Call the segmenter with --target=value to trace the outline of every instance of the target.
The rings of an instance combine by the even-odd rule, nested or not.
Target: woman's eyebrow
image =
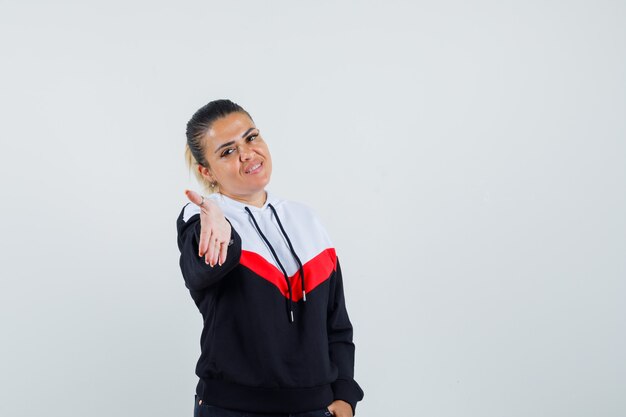
[[[243,138],[250,132],[256,128],[254,127],[250,127],[250,128],[246,130],[247,131],[243,133],[241,137]]]
[[[232,145],[236,142],[233,141],[232,141],[225,143],[221,145],[216,149],[214,153],[216,153],[221,149],[225,147],[227,147]]]
[[[216,149],[214,153],[216,153],[221,149],[232,145],[236,142],[233,141],[231,141],[221,145]],[[241,137],[243,138],[250,132],[255,129],[256,129],[255,127],[251,127],[245,131],[242,135]]]

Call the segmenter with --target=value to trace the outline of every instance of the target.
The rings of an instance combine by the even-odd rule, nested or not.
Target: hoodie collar
[[[265,189],[267,198],[263,206],[259,207],[241,202],[233,199],[220,193],[217,193],[219,201],[226,205],[237,210],[244,211],[246,207],[247,207],[254,212],[259,212],[268,208],[268,204],[276,205],[280,200],[280,199],[267,189]]]

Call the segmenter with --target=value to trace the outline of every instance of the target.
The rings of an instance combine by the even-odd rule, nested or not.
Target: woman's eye
[[[250,135],[247,139],[249,140],[247,141],[251,141],[255,139],[258,135],[256,134],[252,135]]]
[[[234,149],[230,148],[225,150],[224,150],[221,155],[223,157],[230,155]]]

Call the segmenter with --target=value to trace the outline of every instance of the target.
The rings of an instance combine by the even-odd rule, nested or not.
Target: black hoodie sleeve
[[[235,266],[239,264],[241,253],[241,239],[239,235],[231,224],[231,237],[228,248],[225,263],[220,266],[217,264],[212,267],[205,263],[204,257],[200,257],[198,253],[201,224],[199,214],[194,214],[185,222],[183,218],[184,208],[177,220],[178,244],[180,252],[180,259],[179,263],[186,287],[191,290],[203,290],[219,281],[231,271]]]
[[[338,258],[337,263],[336,272],[331,282],[327,328],[329,345],[330,359],[338,368],[338,377],[336,381],[331,384],[335,399],[343,400],[351,404],[354,415],[356,407],[356,403],[362,399],[364,395],[363,391],[359,385],[354,379],[354,363],[355,347],[353,343],[353,329],[347,312],[344,295],[342,274]]]

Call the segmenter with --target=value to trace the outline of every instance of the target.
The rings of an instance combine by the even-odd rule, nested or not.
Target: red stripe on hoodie
[[[334,248],[327,248],[303,265],[305,280],[305,289],[308,294],[315,288],[330,277],[332,272],[336,270],[336,253]],[[276,286],[284,297],[289,298],[288,291],[288,287],[283,274],[277,267],[255,252],[243,250],[241,252],[240,264],[248,268],[264,279]],[[300,274],[300,270],[288,278],[292,288],[292,301],[297,302],[302,299],[302,290]]]

